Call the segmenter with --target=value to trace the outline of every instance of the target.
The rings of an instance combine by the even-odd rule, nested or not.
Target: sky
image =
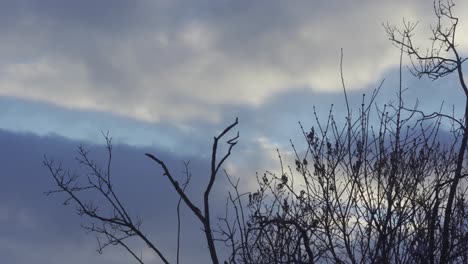
[[[321,118],[325,119],[332,103],[336,116],[344,118],[345,108],[340,75],[340,55],[343,48],[343,73],[351,105],[359,108],[363,92],[369,94],[383,81],[382,89],[376,103],[384,105],[393,99],[398,88],[399,51],[388,39],[382,23],[401,25],[402,19],[420,21],[415,41],[426,48],[429,25],[434,22],[431,1],[422,0],[408,1],[357,1],[205,0],[193,1],[171,0],[88,0],[74,1],[52,0],[0,0],[0,167],[0,259],[2,263],[129,263],[131,258],[118,248],[109,249],[99,256],[95,237],[79,228],[87,220],[75,214],[73,206],[62,206],[63,197],[42,194],[54,187],[52,178],[42,163],[44,155],[62,161],[68,168],[83,172],[74,159],[78,144],[84,144],[98,161],[105,162],[102,132],[109,132],[115,145],[114,172],[119,192],[135,213],[144,219],[144,227],[171,260],[175,260],[175,208],[177,197],[157,166],[144,156],[145,151],[162,157],[175,173],[181,173],[183,162],[190,159],[195,179],[189,191],[196,197],[201,197],[200,190],[208,180],[210,149],[213,137],[238,117],[239,142],[225,167],[231,176],[241,180],[241,186],[247,190],[255,189],[255,173],[278,168],[276,148],[285,153],[291,151],[289,139],[304,145],[298,121],[308,128],[314,123],[313,106]],[[449,111],[454,105],[457,114],[463,110],[464,97],[454,76],[435,81],[413,78],[407,70],[408,60],[404,60],[403,75],[406,103],[412,104],[419,98],[421,109],[430,112],[438,110],[442,101]],[[182,259],[194,263],[204,263],[209,256],[198,224],[186,210],[183,225]],[[460,19],[457,38],[459,52],[468,53],[468,3],[456,1],[455,13]],[[229,189],[221,178],[213,196],[223,202]],[[161,263],[142,245],[141,252],[149,263]]]

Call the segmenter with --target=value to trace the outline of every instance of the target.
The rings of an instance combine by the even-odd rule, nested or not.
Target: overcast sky
[[[156,166],[143,156],[145,150],[160,155],[179,174],[183,160],[190,160],[202,186],[207,179],[208,158],[213,136],[239,116],[240,143],[226,167],[233,177],[241,178],[246,188],[252,187],[256,171],[274,170],[278,165],[275,149],[290,151],[289,139],[300,140],[299,120],[309,127],[313,124],[313,105],[324,119],[332,103],[338,118],[345,112],[340,75],[340,49],[344,51],[343,71],[351,102],[359,106],[362,93],[370,93],[385,79],[378,103],[386,103],[395,95],[398,84],[399,51],[388,40],[382,23],[401,25],[403,18],[420,22],[416,41],[424,47],[430,23],[434,23],[431,0],[362,1],[203,0],[197,1],[167,0],[39,0],[0,0],[0,167],[0,263],[129,263],[129,258],[119,249],[111,249],[98,256],[94,237],[80,229],[81,219],[74,214],[73,207],[61,207],[61,197],[46,197],[41,193],[53,188],[53,182],[42,162],[44,153],[79,171],[74,161],[77,145],[83,143],[93,149],[96,159],[103,159],[101,131],[109,131],[117,145],[115,166],[120,190],[137,215],[146,216],[145,227],[171,260],[175,260],[175,211],[176,197]],[[437,82],[414,78],[404,69],[404,84],[408,104],[420,99],[422,109],[432,112],[439,109],[441,102],[462,112],[463,95],[453,75]],[[185,235],[183,255],[186,260],[203,262],[208,256],[199,227],[194,220],[187,218]],[[460,19],[457,38],[462,55],[468,53],[468,3],[458,1],[454,12]],[[226,195],[224,186],[218,186],[217,197]],[[148,261],[153,258],[141,247]],[[193,186],[194,196],[198,186]]]

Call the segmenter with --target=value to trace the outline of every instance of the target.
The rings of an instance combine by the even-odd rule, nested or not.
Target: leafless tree
[[[452,224],[451,224],[455,207],[458,187],[462,178],[466,177],[464,170],[464,162],[468,139],[468,89],[465,82],[463,74],[463,63],[468,59],[461,56],[456,41],[457,28],[459,20],[455,15],[453,10],[455,5],[452,0],[438,0],[434,2],[434,12],[437,19],[436,25],[432,26],[431,47],[422,51],[417,45],[413,43],[413,32],[416,27],[417,23],[409,23],[405,22],[402,30],[390,25],[386,25],[386,29],[390,40],[398,46],[403,46],[405,53],[409,55],[412,63],[412,73],[416,76],[420,77],[427,76],[434,80],[441,78],[453,73],[458,75],[459,84],[465,96],[465,108],[464,115],[456,120],[453,116],[453,121],[458,123],[462,127],[461,138],[461,144],[458,146],[456,166],[451,177],[450,182],[447,183],[450,187],[449,195],[445,206],[444,213],[440,263],[447,263],[451,258],[450,253],[453,246],[452,231],[451,233]],[[436,113],[425,118],[441,117],[441,114]]]
[[[89,231],[98,234],[99,250],[100,252],[109,245],[119,245],[123,247],[140,263],[144,263],[144,261],[127,242],[129,238],[136,237],[140,239],[159,256],[162,262],[169,263],[168,259],[159,248],[141,229],[141,220],[130,215],[118,196],[113,185],[111,169],[112,153],[112,147],[111,138],[105,134],[108,157],[105,171],[97,163],[89,157],[89,152],[83,147],[79,146],[77,161],[90,171],[86,175],[76,174],[64,169],[61,164],[44,157],[44,164],[49,170],[58,188],[47,193],[49,194],[64,193],[66,197],[65,204],[73,203],[77,206],[77,214],[88,217],[92,224],[83,227]],[[166,164],[154,155],[147,153],[146,155],[160,167],[163,173],[179,196],[181,200],[199,220],[203,228],[212,262],[215,264],[219,263],[211,221],[210,210],[210,194],[220,168],[229,156],[239,137],[238,133],[227,141],[228,148],[226,153],[218,158],[218,146],[220,142],[238,123],[237,119],[233,123],[224,129],[218,136],[214,137],[208,182],[203,195],[203,207],[197,206],[184,190],[190,180],[190,173],[188,169],[188,163],[185,163],[186,177],[184,184],[179,184]],[[90,191],[99,197],[93,202],[86,202],[85,191]],[[180,225],[178,230],[177,263],[179,260]],[[177,209],[178,220],[180,224],[179,205]],[[99,201],[104,201],[100,204],[95,204]]]
[[[453,175],[457,167],[458,153],[462,132],[454,126],[451,134],[440,134],[441,116],[429,123],[412,111],[406,111],[400,95],[396,105],[388,105],[378,110],[363,102],[357,117],[348,116],[344,126],[340,126],[331,113],[325,123],[317,122],[316,126],[303,134],[308,149],[302,155],[291,142],[295,155],[295,164],[293,168],[284,165],[280,154],[280,172],[266,172],[262,177],[258,177],[258,191],[248,195],[239,194],[237,184],[232,184],[234,189],[229,201],[231,208],[223,219],[222,231],[228,246],[233,248],[230,263],[437,263],[436,257],[442,254],[440,247],[443,242],[443,210],[448,202]],[[466,194],[466,185],[457,187],[456,209],[452,212],[450,260],[438,263],[461,262],[466,261],[468,229]],[[372,114],[376,114],[380,122],[375,126],[371,123]],[[468,171],[462,169],[463,176]]]
[[[408,54],[412,60],[412,72],[419,77],[426,76],[436,79],[454,72],[458,74],[461,87],[468,97],[461,67],[465,59],[460,56],[455,46],[455,33],[458,20],[452,15],[453,2],[435,2],[434,9],[439,22],[434,28],[433,47],[426,56],[422,56],[412,42],[412,33],[416,24],[405,23],[405,30],[398,30],[395,26],[385,25],[390,38],[401,51],[399,92],[395,102],[379,107],[374,102],[380,88],[379,86],[366,102],[364,95],[359,112],[355,116],[349,105],[343,77],[343,86],[347,112],[344,125],[337,121],[332,110],[324,123],[315,113],[316,123],[308,132],[301,126],[307,148],[304,152],[297,151],[295,145],[291,142],[295,155],[295,166],[283,166],[283,159],[278,151],[280,172],[266,172],[262,177],[258,177],[258,190],[247,197],[239,193],[237,184],[231,183],[234,190],[228,201],[231,209],[222,220],[223,225],[221,229],[227,245],[232,248],[230,263],[464,263],[468,261],[468,210],[467,195],[468,189],[465,151],[468,137],[468,103],[463,118],[440,111],[428,115],[414,107],[406,107],[403,98],[401,68],[402,54]],[[447,30],[441,26],[443,16],[453,23]],[[442,49],[453,54],[454,58],[441,57]],[[440,129],[442,125],[450,127],[448,131]],[[245,214],[241,209],[246,207],[249,211]]]

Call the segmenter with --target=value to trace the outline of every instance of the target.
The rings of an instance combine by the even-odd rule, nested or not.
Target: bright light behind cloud
[[[388,1],[384,3],[372,1],[356,2],[328,1],[321,3],[309,1],[204,1],[200,2],[172,1],[133,1],[129,3],[124,1],[105,1],[97,5],[92,1],[82,1],[69,7],[54,0],[43,1],[40,7],[31,0],[20,4],[1,3],[0,7],[11,12],[6,17],[17,24],[12,28],[3,27],[0,48],[3,58],[0,62],[0,95],[31,99],[73,109],[99,110],[150,122],[164,121],[179,122],[192,120],[219,121],[221,107],[228,105],[260,105],[276,94],[304,87],[321,92],[341,92],[339,73],[340,48],[344,48],[346,82],[349,89],[360,89],[381,80],[384,73],[398,63],[398,51],[388,41],[382,26],[382,22],[400,23],[403,16],[423,21],[432,15],[428,1]],[[465,8],[456,6],[458,14],[466,14]],[[460,33],[460,40],[467,38]]]

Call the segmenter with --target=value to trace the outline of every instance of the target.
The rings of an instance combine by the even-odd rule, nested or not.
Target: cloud
[[[47,170],[42,164],[43,155],[62,163],[64,167],[85,177],[86,172],[74,159],[78,142],[54,136],[41,137],[30,134],[19,134],[0,130],[0,151],[2,174],[0,181],[0,224],[1,228],[0,253],[2,260],[13,264],[30,262],[34,259],[38,263],[128,263],[130,258],[122,248],[114,247],[105,251],[102,257],[95,252],[97,245],[92,234],[87,234],[80,228],[81,224],[90,224],[87,218],[76,216],[73,204],[62,206],[65,196],[58,194],[46,197],[43,192],[54,189],[53,181]],[[144,152],[151,152],[164,160],[176,179],[183,178],[182,161],[189,161],[193,180],[187,189],[187,193],[197,205],[202,205],[203,190],[208,182],[210,162],[201,155],[192,155],[181,153],[171,153],[159,149],[136,147],[118,144],[114,146],[112,167],[114,187],[120,199],[133,217],[140,217],[143,221],[142,228],[147,235],[171,260],[175,260],[176,230],[176,212],[177,196],[157,165],[144,156]],[[182,205],[182,262],[207,263],[209,256],[200,223],[186,207]],[[225,200],[227,196],[226,180],[221,174],[212,192],[212,220],[224,215]],[[90,156],[98,164],[105,165],[106,157],[103,146],[82,142],[90,152]],[[144,244],[136,243],[136,249],[149,260],[154,258]],[[102,211],[107,209],[100,199],[94,199]],[[225,248],[219,242],[220,256],[225,254]],[[87,194],[84,200],[93,199],[93,194]]]
[[[63,162],[64,167],[81,174],[85,173],[74,160],[78,142],[55,137],[38,137],[31,134],[17,134],[0,131],[2,177],[0,181],[0,226],[9,228],[1,228],[0,251],[3,260],[9,263],[27,263],[34,259],[39,263],[62,263],[72,257],[69,263],[119,263],[113,255],[124,252],[119,248],[105,252],[104,257],[99,257],[95,250],[97,245],[92,235],[88,235],[80,228],[80,224],[89,224],[88,219],[77,217],[73,205],[66,207],[62,205],[64,197],[60,194],[47,197],[42,193],[55,188],[52,179],[41,162],[44,154],[51,158]],[[133,216],[141,216],[144,221],[143,226],[145,230],[157,244],[161,244],[163,249],[172,258],[174,254],[175,225],[174,227],[176,196],[156,166],[142,155],[150,149],[134,148],[116,144],[114,151],[114,182],[120,196],[130,210]],[[178,178],[181,159],[192,159],[192,167],[194,175],[205,175],[201,160],[187,156],[175,156],[158,150],[157,154],[163,158]],[[192,222],[188,216],[184,221],[184,235],[195,240],[201,238],[196,220]],[[105,158],[102,146],[86,144],[90,150],[94,159],[100,164]],[[203,258],[205,254],[199,254],[186,247],[184,255]],[[200,187],[196,185],[190,189],[196,191]],[[189,228],[187,223],[192,223],[193,229]],[[84,199],[92,199],[91,194]],[[123,260],[129,261],[128,255]],[[197,249],[204,252],[202,247]]]
[[[425,21],[432,16],[431,7],[424,0],[410,3],[397,1],[382,3],[367,1],[357,3],[296,1],[292,3],[281,1],[206,1],[188,3],[184,1],[82,1],[68,5],[56,0],[41,1],[40,5],[30,0],[19,3],[0,3],[4,16],[0,32],[3,36],[0,48],[0,95],[31,99],[68,108],[108,112],[131,118],[152,122],[168,121],[181,124],[190,120],[220,121],[222,107],[228,105],[245,105],[258,106],[265,103],[274,95],[305,87],[320,92],[338,92],[341,88],[339,73],[340,48],[344,48],[345,56],[344,64],[346,81],[349,89],[362,89],[380,80],[386,72],[398,63],[397,50],[388,42],[381,24],[386,21],[399,23],[403,16]]]

